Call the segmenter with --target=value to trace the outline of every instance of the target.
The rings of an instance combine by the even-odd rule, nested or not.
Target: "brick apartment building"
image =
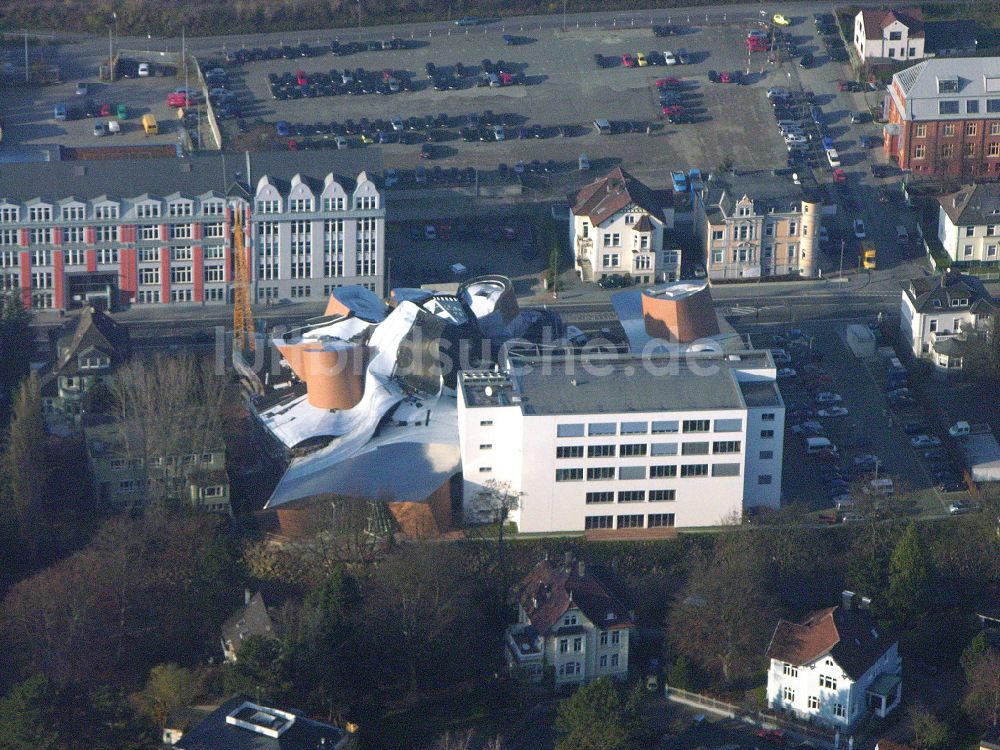
[[[324,300],[334,287],[361,284],[381,294],[384,281],[385,207],[380,189],[363,169],[353,178],[329,172],[316,179],[298,171],[298,162],[260,159],[264,168],[249,186],[241,173],[224,173],[221,160],[150,159],[137,164],[110,160],[97,162],[9,165],[0,179],[0,293],[16,293],[29,308],[65,310],[97,303],[111,309],[132,305],[223,304],[231,302],[235,270],[232,230],[235,209],[243,213],[252,299],[259,303],[287,298]],[[325,160],[304,165],[312,174]]]
[[[920,175],[966,179],[1000,177],[1000,58],[934,58],[925,60],[894,75],[886,95],[883,150],[888,157],[898,162],[900,168]]]

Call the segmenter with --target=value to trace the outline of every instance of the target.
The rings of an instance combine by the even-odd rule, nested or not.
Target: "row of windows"
[[[624,466],[619,468],[611,467],[569,468],[555,470],[555,482],[583,481],[585,476],[587,481],[634,480],[647,479],[647,466]],[[648,466],[648,478],[671,478],[679,476],[685,478],[706,477],[710,475],[716,477],[728,477],[739,476],[741,472],[741,463],[719,463],[710,465],[706,464],[681,464],[678,471],[678,466],[673,464]]]
[[[617,499],[618,503],[639,502],[645,502],[648,494],[649,502],[659,502],[674,501],[676,497],[676,489],[653,489],[648,491],[646,490],[626,490],[617,492]],[[601,491],[599,492],[587,492],[585,498],[586,504],[615,503],[616,495],[615,491]]]
[[[712,419],[692,419],[681,422],[675,420],[623,422],[591,423],[587,424],[575,423],[557,425],[557,437],[562,438],[590,436],[604,436],[654,434],[665,434],[681,432],[687,433],[712,432]],[[743,425],[742,419],[714,419],[714,432],[740,432]]]
[[[960,101],[956,99],[939,100],[939,114],[960,114]],[[980,101],[976,99],[966,99],[965,104],[965,113],[970,114],[980,114]],[[1000,113],[1000,99],[986,99],[986,113]],[[967,122],[965,126],[966,135],[977,135],[979,122]],[[944,126],[946,135],[954,135],[954,123],[949,123]],[[995,135],[1000,134],[1000,130],[997,123],[991,123],[991,134]],[[920,131],[922,124],[918,124],[916,129]],[[924,125],[922,136],[927,133]],[[950,132],[946,129],[950,128]]]
[[[846,707],[842,704],[836,702],[833,706],[833,714],[838,718],[846,718],[847,714]],[[782,689],[782,698],[788,702],[794,702],[795,698],[795,690],[787,686]],[[807,699],[807,705],[810,710],[817,710],[820,708],[820,702],[818,696],[809,696]]]
[[[53,205],[35,205],[28,208],[27,218],[29,222],[41,223],[57,220]],[[59,221],[84,221],[88,219],[87,205],[74,204],[61,207],[58,216]],[[173,218],[195,216],[194,203],[187,201],[168,203],[166,216]],[[161,205],[158,201],[135,204],[135,215],[139,218],[160,218],[163,214]],[[90,218],[104,220],[121,218],[121,212],[119,205],[111,204],[95,205]],[[7,205],[0,208],[0,223],[13,223],[21,220],[21,212],[19,207]],[[220,200],[201,203],[201,216],[223,216],[225,204]]]
[[[288,211],[294,213],[313,212],[315,203],[311,197],[289,199],[288,206]],[[378,195],[374,196],[356,196],[354,200],[354,208],[358,210],[374,210],[378,208]],[[345,210],[346,206],[345,198],[341,196],[322,198],[322,211],[336,211]],[[256,209],[258,213],[281,213],[281,201],[276,199],[269,200],[257,200]]]
[[[675,525],[675,513],[656,513],[645,515],[641,514],[585,516],[585,530],[603,529],[648,528],[671,527]]]
[[[939,148],[939,158],[951,158],[955,156],[955,151],[954,144],[941,144]],[[991,142],[986,145],[986,157],[1000,157],[1000,142]],[[977,149],[975,143],[963,143],[962,155],[967,158],[976,157]],[[928,153],[927,148],[924,144],[918,144],[914,145],[913,159],[922,159],[926,158]]]
[[[607,444],[586,446],[586,454],[588,458],[614,457],[616,454],[621,457],[666,456],[678,455],[678,443],[646,443],[613,445]],[[741,441],[716,441],[711,444],[711,453],[716,454],[732,454],[741,452]],[[680,455],[709,455],[709,442],[688,442],[680,444]],[[571,459],[582,458],[584,454],[584,446],[557,446],[556,451],[556,459]]]

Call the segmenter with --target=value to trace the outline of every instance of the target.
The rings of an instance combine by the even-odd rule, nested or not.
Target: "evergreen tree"
[[[30,328],[30,314],[25,308],[16,294],[7,294],[0,302],[0,350],[5,354],[0,360],[0,387],[3,393],[10,393],[29,372],[33,345],[33,338]]]
[[[32,374],[29,378],[22,381],[15,398],[13,419],[11,423],[6,461],[12,503],[13,519],[17,526],[19,539],[29,560],[36,559],[43,544],[46,533],[48,491],[46,445],[46,433],[42,409],[39,383],[36,375]]]
[[[555,725],[561,736],[556,745],[556,750],[630,750],[636,746],[636,737],[641,725],[640,709],[641,695],[639,686],[631,694],[625,695],[623,687],[608,677],[601,677],[577,690],[573,695],[559,703]]]
[[[888,589],[886,598],[888,613],[897,623],[913,623],[925,613],[932,576],[932,563],[927,549],[921,539],[916,524],[911,522],[896,545],[890,560]]]

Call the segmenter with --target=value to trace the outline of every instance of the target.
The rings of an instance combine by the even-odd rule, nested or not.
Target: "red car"
[[[99,115],[102,117],[110,117],[112,114],[112,108],[110,103],[102,103],[100,106],[100,111]]]
[[[833,178],[836,183],[842,183],[846,181],[846,174],[842,168],[835,168],[832,174]]]
[[[630,53],[626,53],[622,55],[622,61],[625,67],[631,68],[633,67],[637,67],[637,63],[634,57]]]
[[[732,83],[733,79],[732,74],[727,71],[723,71],[719,73],[719,83]]]
[[[385,69],[382,71],[383,81],[387,82],[394,77],[394,72],[390,69]]]
[[[298,151],[298,146],[297,141],[291,138],[288,142],[288,151]]]
[[[683,107],[679,105],[664,105],[661,109],[663,115],[668,117],[680,115],[683,111]]]
[[[676,87],[680,85],[680,80],[674,77],[667,77],[660,79],[656,80],[655,84],[657,88],[663,89],[668,88],[672,88]]]
[[[297,84],[301,86],[306,85],[308,81],[306,73],[302,70],[297,70],[295,74]]]
[[[512,85],[514,80],[512,75],[508,73],[500,73],[498,77],[502,86],[507,86]]]
[[[195,102],[194,98],[182,92],[173,92],[168,95],[167,102],[170,107],[187,107],[193,105]]]
[[[756,732],[758,737],[776,744],[784,744],[785,739],[783,731],[779,729],[761,729]]]
[[[771,43],[766,39],[756,37],[747,39],[745,43],[747,48],[752,52],[767,51],[771,49]]]

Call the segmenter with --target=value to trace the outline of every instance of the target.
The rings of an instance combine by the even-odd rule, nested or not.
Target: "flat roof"
[[[782,406],[783,404],[776,383],[772,381],[740,381],[739,385],[747,406],[752,407]]]
[[[724,357],[678,356],[651,357],[604,355],[593,355],[586,357],[557,357],[519,362],[511,376],[521,400],[522,412],[527,415],[556,414],[586,414],[638,412],[691,411],[745,408],[743,395],[728,361]]]

